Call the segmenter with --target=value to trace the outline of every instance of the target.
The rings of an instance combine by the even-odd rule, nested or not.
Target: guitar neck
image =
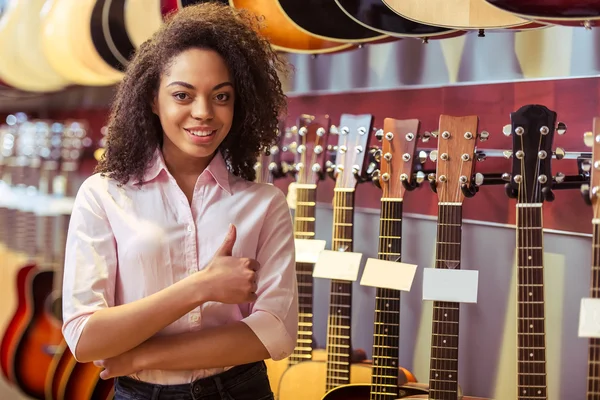
[[[543,270],[542,204],[517,204],[517,257],[518,279],[517,283],[518,303],[517,311],[518,323],[518,400],[547,399],[546,370],[545,336],[544,295]]]
[[[330,306],[328,322],[327,347],[327,375],[326,390],[328,391],[336,387],[350,383],[350,365],[352,352],[351,337],[352,282],[341,280],[332,280],[330,292]],[[336,189],[334,193],[334,207],[332,251],[353,252],[353,232],[354,198],[355,191],[351,189]]]
[[[444,400],[451,399],[456,400],[458,396],[458,354],[459,332],[459,303],[453,302],[434,301],[433,306],[432,339],[431,347],[429,400]],[[462,205],[451,203],[439,203],[438,208],[437,240],[436,247],[436,259],[435,268],[454,269],[460,269],[461,249]]]
[[[370,400],[396,399],[398,395],[398,364],[400,320],[400,291],[386,288],[376,288],[376,294],[373,354],[373,367]],[[392,261],[399,261],[401,256],[402,210],[403,203],[401,199],[388,199],[382,198],[381,203],[379,244],[378,259]]]
[[[600,385],[598,385],[598,373],[596,372],[600,363],[600,338],[590,338],[589,342],[587,392],[587,400],[594,400],[600,398]],[[593,241],[592,246],[593,250],[592,259],[592,271],[590,297],[595,298],[600,298],[600,231],[599,227],[600,223],[600,219],[596,218],[592,220],[593,228]]]
[[[290,366],[312,358],[313,342],[312,338],[313,324],[313,279],[312,274],[314,265],[311,263],[303,263],[297,262],[296,266],[298,286],[299,320],[297,344],[292,354],[289,358]],[[316,191],[316,185],[298,185],[296,194],[297,198],[294,219],[294,237],[300,239],[314,239],[315,233]]]

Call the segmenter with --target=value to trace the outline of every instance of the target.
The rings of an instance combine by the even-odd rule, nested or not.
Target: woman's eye
[[[187,98],[187,94],[185,93],[178,93],[174,94],[174,97],[179,100],[185,100]]]
[[[216,98],[219,101],[227,101],[229,98],[229,94],[225,93],[221,93],[217,95]]]

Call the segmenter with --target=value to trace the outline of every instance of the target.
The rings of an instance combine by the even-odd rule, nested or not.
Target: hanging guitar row
[[[297,263],[300,313],[298,343],[293,355],[284,361],[267,360],[272,389],[279,400],[306,399],[394,399],[399,398],[458,399],[462,394],[458,370],[460,302],[434,296],[429,384],[420,383],[409,370],[398,365],[400,322],[400,292],[382,268],[376,293],[372,361],[358,360],[353,354],[351,320],[353,278],[336,268],[335,263],[347,263],[353,253],[354,233],[355,194],[358,183],[371,181],[381,189],[380,232],[377,259],[390,268],[406,268],[401,261],[403,197],[426,180],[438,199],[438,215],[435,268],[424,268],[422,273],[443,270],[450,276],[461,271],[462,200],[474,196],[481,186],[503,184],[508,197],[516,200],[517,334],[517,384],[513,391],[517,400],[547,399],[545,323],[543,267],[543,203],[554,200],[554,189],[580,189],[586,203],[594,205],[594,260],[591,298],[599,298],[600,280],[598,266],[600,262],[597,208],[600,174],[593,174],[600,165],[600,117],[594,120],[594,133],[585,134],[585,143],[594,149],[590,154],[553,149],[553,135],[566,133],[566,126],[556,120],[557,114],[542,105],[526,105],[511,114],[511,123],[503,129],[504,134],[512,137],[512,150],[477,150],[477,143],[488,138],[488,132],[478,133],[479,118],[475,116],[456,117],[441,115],[438,132],[420,134],[420,121],[385,118],[383,129],[373,129],[373,115],[341,115],[339,127],[332,126],[328,116],[301,115],[295,127],[282,137],[281,152],[277,146],[267,150],[257,163],[258,181],[267,182],[291,174],[295,179],[294,223],[297,246]],[[313,254],[307,256],[307,240],[315,241],[317,185],[329,175],[335,180],[333,203],[333,229],[331,250],[319,250],[318,246],[312,247]],[[331,280],[326,349],[313,349],[312,280],[326,277]],[[588,396],[600,396],[599,340],[600,326],[590,342]],[[504,157],[512,160],[512,172],[482,175],[474,172],[476,163],[487,157]],[[552,174],[551,159],[575,159],[578,171],[576,175]],[[418,138],[427,143],[432,135],[438,138],[437,149],[417,149]],[[326,255],[330,274],[316,271]],[[436,160],[436,171],[423,169],[426,159]],[[294,162],[283,161],[284,154],[294,153]],[[338,136],[336,145],[327,144],[332,133]],[[381,146],[374,146],[374,139],[381,140]],[[346,253],[337,259],[331,253]]]

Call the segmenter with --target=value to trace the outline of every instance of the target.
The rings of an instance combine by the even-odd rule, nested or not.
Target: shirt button
[[[195,323],[196,322],[198,321],[199,317],[198,315],[195,315],[191,316],[191,321]]]
[[[190,225],[187,226],[187,231],[190,232],[192,232],[192,226]]]

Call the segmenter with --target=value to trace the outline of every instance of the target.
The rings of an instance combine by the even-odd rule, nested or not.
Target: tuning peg
[[[556,183],[563,183],[565,178],[565,174],[561,172],[558,172],[555,177],[554,179]]]
[[[589,184],[583,184],[581,187],[580,192],[582,196],[585,203],[589,206],[591,206],[592,205],[590,193],[590,188]]]
[[[429,158],[430,158],[432,162],[436,162],[437,160],[438,151],[436,150],[432,150],[429,154]]]
[[[481,186],[484,182],[484,175],[481,173],[476,173],[475,176],[474,180],[474,184],[477,186]]]
[[[510,136],[512,133],[512,127],[509,123],[508,125],[505,125],[502,130],[504,135],[506,136]]]
[[[505,150],[504,149],[503,154],[506,159],[510,159],[513,155],[513,152],[509,150]]]
[[[378,129],[375,134],[375,137],[378,139],[376,140],[382,141],[384,133],[383,129]]]
[[[585,132],[583,136],[584,136],[584,144],[588,147],[593,147],[593,141],[594,143],[593,136],[593,132]]]
[[[585,173],[589,173],[591,170],[592,165],[590,160],[588,159],[583,159],[585,160],[581,160],[580,166],[581,170]]]
[[[503,173],[501,176],[501,179],[507,182],[510,182],[511,180],[511,174],[507,173]]]
[[[437,185],[436,176],[434,173],[430,173],[427,177],[430,185],[431,190],[435,193],[437,193]]]
[[[517,198],[518,194],[518,190],[514,189],[510,183],[506,183],[505,186],[505,192],[508,197],[513,199]],[[503,174],[503,180],[505,174]],[[509,178],[510,180],[510,176],[509,174]]]
[[[555,197],[554,193],[551,188],[546,186],[542,190],[542,195],[543,195],[545,200],[549,202],[550,202],[554,201]]]
[[[487,156],[484,152],[480,151],[477,151],[476,154],[476,158],[478,162],[481,162],[486,160]]]
[[[562,148],[556,148],[554,154],[557,160],[560,160],[564,158],[565,154],[566,154],[564,149]]]
[[[489,136],[489,132],[485,131],[482,131],[479,136],[479,141],[482,142],[488,140]]]
[[[358,183],[362,183],[366,181],[367,179],[362,176],[361,177],[360,170],[357,166],[353,166],[352,171],[354,176]]]
[[[439,130],[434,130],[430,132],[431,134],[431,136],[435,137],[433,138],[438,138],[439,134]]]
[[[416,176],[416,181],[419,185],[425,180],[426,176],[426,174],[422,171],[417,171]]]
[[[327,162],[326,160],[326,171],[327,175],[331,178],[335,180],[336,176],[335,178],[336,165],[332,162],[328,160]]]
[[[380,171],[379,169],[375,169],[371,175],[371,179],[372,183],[380,189],[381,189],[380,178]]]
[[[431,134],[428,130],[421,135],[421,140],[423,143],[427,143],[430,139],[431,138]]]
[[[563,135],[566,133],[567,129],[567,127],[565,123],[561,122],[559,122],[557,126],[556,131],[559,135]]]
[[[377,163],[373,162],[370,162],[368,166],[366,172],[367,175],[372,175],[372,173],[376,170],[377,166]]]
[[[330,127],[330,134],[337,135],[339,134],[339,131],[337,127],[338,126],[332,125]]]

